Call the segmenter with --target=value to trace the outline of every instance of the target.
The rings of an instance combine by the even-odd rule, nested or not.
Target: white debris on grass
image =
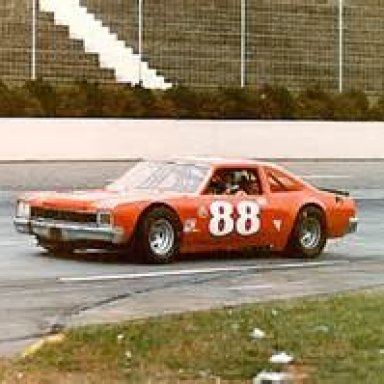
[[[293,378],[291,374],[284,372],[273,372],[261,371],[257,376],[253,378],[252,384],[265,384],[269,383],[274,384],[286,384],[291,383],[293,382]]]
[[[125,356],[129,361],[132,357],[132,352],[128,350],[125,352]]]
[[[281,353],[277,353],[272,356],[271,357],[269,361],[270,363],[279,364],[287,364],[291,363],[294,359],[293,356],[289,355],[285,352],[279,352]]]
[[[258,328],[254,328],[250,335],[253,339],[261,339],[265,338],[265,332],[262,330]]]
[[[379,352],[380,354],[384,354],[384,349],[380,349]]]
[[[117,336],[117,340],[119,343],[123,341],[125,336],[123,335],[125,334],[118,334]]]
[[[315,331],[317,331],[327,333],[329,332],[329,327],[326,325],[320,325],[315,327]]]
[[[278,315],[278,311],[276,309],[272,309],[271,312],[272,316],[277,316]]]

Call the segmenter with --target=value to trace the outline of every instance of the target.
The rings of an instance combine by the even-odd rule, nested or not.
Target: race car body
[[[94,248],[130,248],[139,257],[149,261],[161,263],[169,262],[179,253],[190,253],[251,248],[284,251],[293,256],[316,257],[322,252],[327,239],[339,237],[356,230],[357,224],[355,201],[342,193],[319,190],[285,170],[273,164],[249,160],[221,160],[196,159],[192,160],[154,161],[139,162],[117,180],[100,190],[65,192],[33,192],[25,194],[18,199],[14,221],[17,231],[35,236],[41,246],[52,252]]]

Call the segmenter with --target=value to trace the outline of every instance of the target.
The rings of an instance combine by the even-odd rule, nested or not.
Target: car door
[[[228,185],[226,191],[224,185],[212,187],[208,185],[206,193],[201,196],[200,200],[198,225],[200,234],[200,241],[204,246],[206,250],[231,250],[252,247],[263,247],[267,245],[265,233],[268,229],[265,225],[264,217],[266,206],[266,197],[262,189],[257,167],[248,167],[242,168],[239,167],[235,168],[227,168],[219,169],[212,176],[212,184],[217,184],[216,177],[221,174],[225,175],[230,174],[233,176],[232,187],[229,178],[225,181]],[[240,180],[243,175],[246,180]]]

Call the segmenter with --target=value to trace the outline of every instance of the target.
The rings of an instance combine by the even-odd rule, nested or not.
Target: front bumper
[[[359,220],[357,219],[359,218],[353,217],[349,219],[349,222],[346,234],[354,233],[357,232],[358,224]]]
[[[14,220],[14,224],[18,232],[26,234],[30,234],[46,240],[58,242],[94,241],[98,241],[115,244],[120,244],[124,242],[124,233],[121,228],[113,227],[99,227],[96,225],[57,221],[42,219],[29,219],[16,217]]]

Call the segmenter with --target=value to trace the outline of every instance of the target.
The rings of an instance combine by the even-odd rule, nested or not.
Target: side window
[[[278,170],[269,168],[266,168],[267,179],[270,187],[271,192],[280,192],[297,191],[301,189],[301,185],[297,181],[293,179],[289,176]]]
[[[261,194],[261,189],[259,179],[256,171],[247,169],[222,169],[215,172],[206,190],[205,194],[226,195],[233,195],[239,193],[243,193],[249,195],[256,195]]]
[[[262,194],[261,186],[259,178],[256,170],[250,169],[246,169],[241,171],[240,170],[239,181],[240,185],[240,189],[246,193],[248,195],[258,195]]]

